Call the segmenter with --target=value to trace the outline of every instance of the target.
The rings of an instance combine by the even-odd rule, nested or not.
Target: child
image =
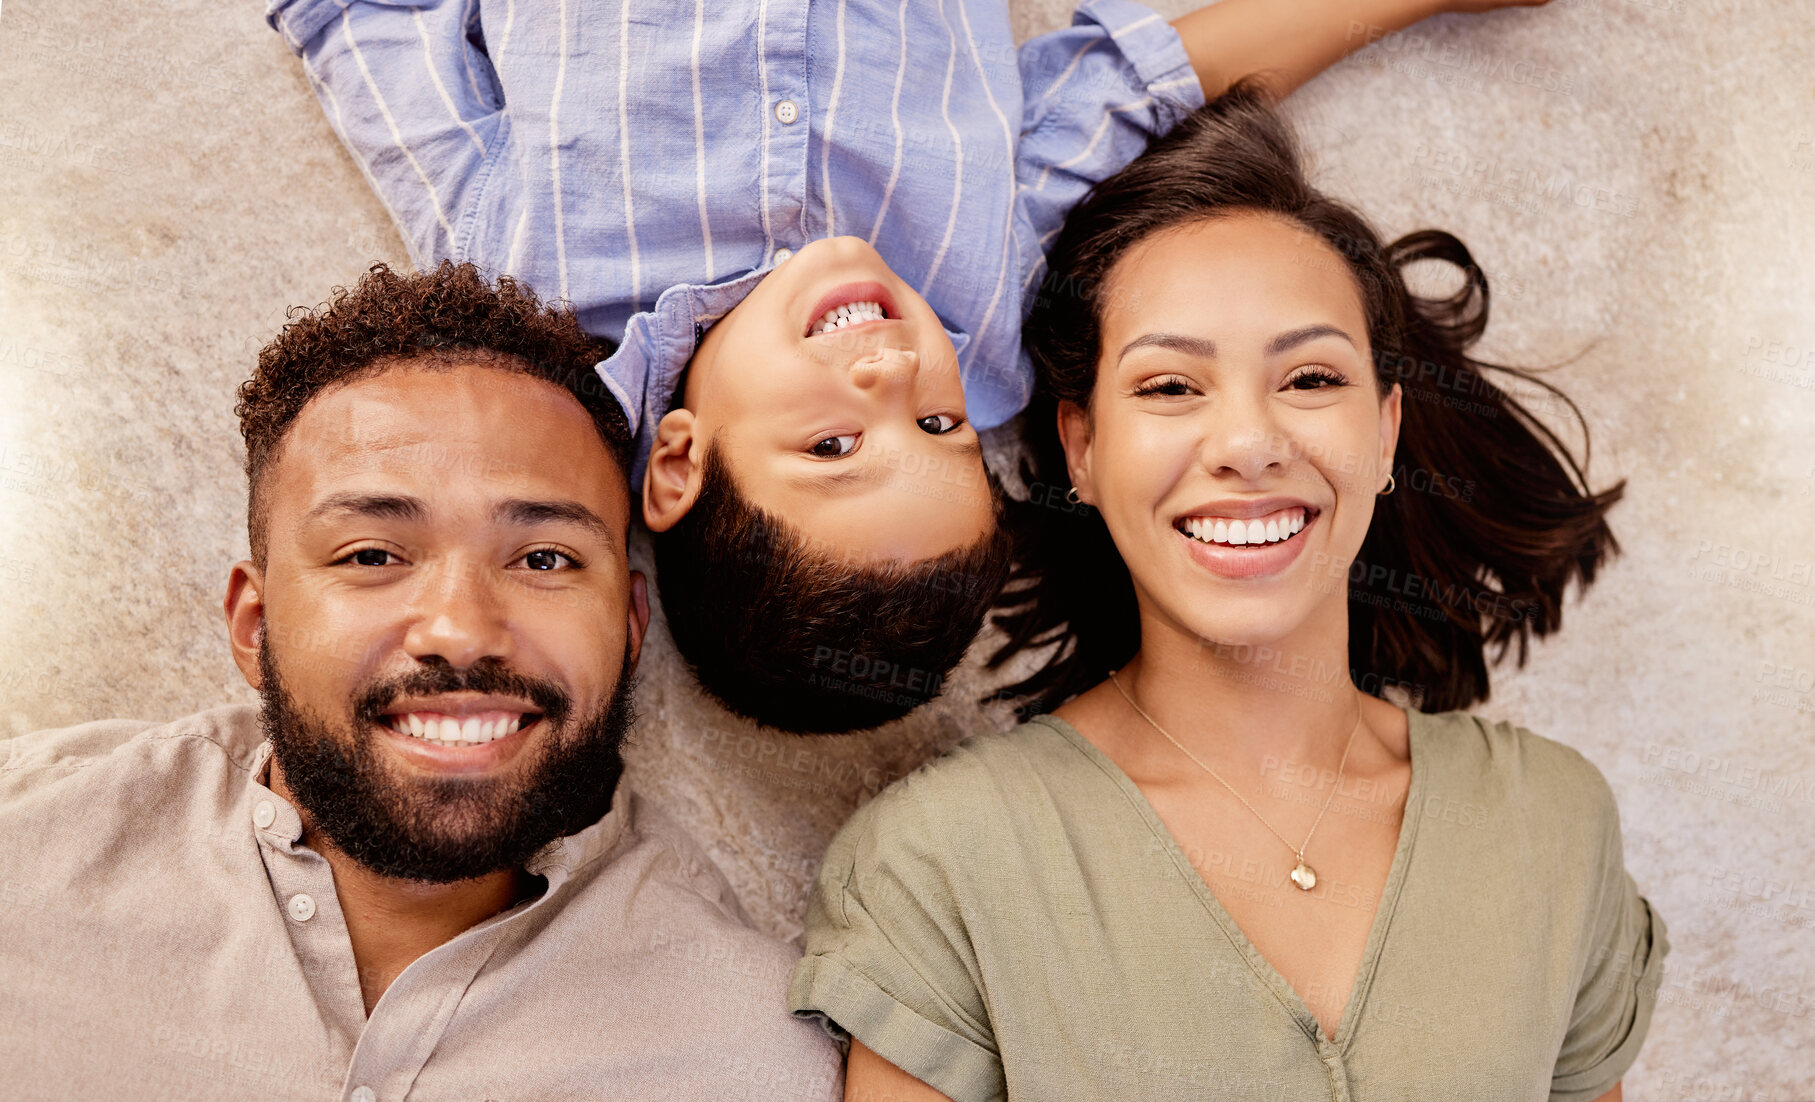
[[[639,437],[636,467],[669,630],[704,686],[734,711],[792,732],[836,732],[877,726],[930,699],[967,648],[1006,570],[1006,548],[976,432],[1005,423],[1026,404],[1031,381],[1017,348],[1023,296],[1041,276],[1043,250],[1073,202],[1240,75],[1265,72],[1281,94],[1378,34],[1450,7],[1497,7],[1497,0],[1226,0],[1171,23],[1131,0],[1085,0],[1070,27],[1016,47],[1000,0],[760,0],[686,6],[599,0],[272,0],[268,18],[298,54],[332,122],[397,223],[416,263],[468,259],[572,302],[587,331],[618,344],[599,371]]]

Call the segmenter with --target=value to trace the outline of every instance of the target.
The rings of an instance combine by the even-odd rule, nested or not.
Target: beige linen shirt
[[[842,1093],[839,1048],[817,1028],[788,1017],[783,998],[795,951],[751,929],[722,875],[673,821],[620,785],[608,816],[542,849],[527,868],[547,880],[543,892],[427,953],[399,974],[368,1018],[329,864],[303,844],[299,812],[264,785],[270,752],[252,707],[232,705],[162,725],[115,720],[32,734],[0,744],[0,1074],[7,1099],[494,1099],[834,1099]]]
[[[1221,906],[1197,866],[1215,861],[1182,850],[1129,776],[1067,723],[1049,715],[1005,734],[977,736],[890,787],[847,822],[826,855],[809,912],[806,954],[795,974],[790,1003],[803,1016],[828,1019],[892,1062],[960,1102],[1216,1099],[1255,1102],[1462,1100],[1470,1102],[1588,1102],[1611,1088],[1634,1061],[1647,1032],[1669,946],[1664,925],[1624,869],[1617,807],[1602,774],[1575,750],[1525,730],[1460,713],[1409,714],[1412,775],[1394,860],[1379,898],[1321,868],[1316,893],[1325,903],[1374,906],[1372,929],[1349,1001],[1332,1038]],[[1255,875],[1282,882],[1289,861],[1253,861]]]

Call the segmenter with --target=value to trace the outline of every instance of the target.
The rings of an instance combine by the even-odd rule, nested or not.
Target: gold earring
[[[1074,485],[1066,493],[1066,500],[1070,503],[1075,505],[1081,503],[1081,499],[1077,489]]]
[[[1379,496],[1386,496],[1392,494],[1396,488],[1396,482],[1392,473],[1389,473],[1389,481],[1385,490],[1379,492]]]

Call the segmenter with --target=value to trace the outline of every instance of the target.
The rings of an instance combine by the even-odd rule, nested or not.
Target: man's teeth
[[[1182,533],[1201,542],[1235,546],[1280,542],[1290,538],[1304,528],[1307,518],[1306,509],[1293,508],[1249,520],[1209,517],[1186,517],[1177,526]]]
[[[390,724],[394,730],[440,745],[479,745],[515,733],[523,724],[524,714],[511,712],[487,712],[461,717],[429,712],[412,712],[389,716]]]
[[[809,335],[815,335],[866,322],[886,320],[886,315],[881,305],[873,301],[861,301],[847,304],[830,310],[813,325]]]

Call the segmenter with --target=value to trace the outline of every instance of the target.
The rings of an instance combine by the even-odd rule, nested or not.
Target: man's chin
[[[264,681],[261,721],[287,794],[313,828],[333,847],[364,868],[389,878],[445,884],[521,867],[543,846],[595,824],[609,809],[622,770],[621,747],[634,718],[633,680],[624,668],[612,698],[596,715],[555,720],[546,714],[531,726],[477,747],[436,747],[375,721],[346,719],[337,724],[323,721],[296,705],[268,652],[260,652]]]

